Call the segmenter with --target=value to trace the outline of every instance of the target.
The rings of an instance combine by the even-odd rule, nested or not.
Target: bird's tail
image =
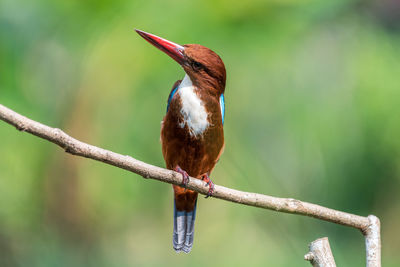
[[[178,253],[182,251],[188,254],[191,250],[193,245],[194,231],[194,227],[196,212],[197,200],[195,200],[194,209],[191,211],[177,211],[175,200],[174,201],[174,219],[173,242],[173,246],[174,250]]]

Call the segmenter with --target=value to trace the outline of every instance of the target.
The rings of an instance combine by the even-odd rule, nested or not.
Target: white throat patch
[[[197,136],[202,134],[206,130],[209,125],[207,112],[203,103],[199,97],[194,90],[195,89],[188,75],[186,74],[179,87],[178,92],[180,96],[182,104],[181,113],[183,116],[183,122],[178,125],[183,128],[187,125],[190,131],[190,136]]]

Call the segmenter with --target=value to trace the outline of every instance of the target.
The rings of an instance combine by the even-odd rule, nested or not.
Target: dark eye
[[[196,71],[197,71],[203,68],[203,65],[201,63],[194,61],[193,60],[192,65],[193,69]]]

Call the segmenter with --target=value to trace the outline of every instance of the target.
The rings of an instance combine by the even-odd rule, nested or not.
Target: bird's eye
[[[203,68],[203,65],[200,63],[196,61],[193,61],[192,64],[193,69],[196,71],[197,71]]]

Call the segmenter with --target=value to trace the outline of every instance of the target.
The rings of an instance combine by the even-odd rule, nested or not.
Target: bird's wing
[[[172,100],[177,91],[178,88],[182,80],[179,80],[175,82],[172,88],[168,98],[167,107],[167,113],[169,108],[170,103]]]
[[[172,100],[177,91],[182,80],[177,80],[174,84],[170,92],[167,103],[167,107],[166,112],[168,112],[169,107],[170,103]],[[163,143],[162,136],[163,138],[164,123],[165,117],[164,117],[161,123],[161,132],[160,139],[161,143]],[[163,155],[164,153],[164,147],[163,149]]]

